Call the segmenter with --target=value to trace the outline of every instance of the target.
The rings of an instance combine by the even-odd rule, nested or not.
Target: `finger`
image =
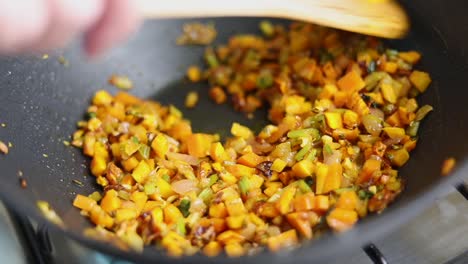
[[[140,22],[139,14],[135,5],[135,1],[129,0],[106,0],[107,3],[105,12],[98,23],[91,28],[86,35],[85,40],[85,49],[88,55],[92,57],[97,55],[104,50],[125,39],[136,29]]]
[[[79,33],[84,31],[96,23],[103,14],[106,0],[48,0],[49,9],[51,14],[48,29],[42,36],[39,42],[33,47],[36,50],[42,50],[63,47],[74,37]]]
[[[47,7],[46,0],[24,0],[20,1],[4,0],[0,0],[0,53],[17,53],[22,51],[27,47],[36,42],[45,32],[49,21],[49,15]]]

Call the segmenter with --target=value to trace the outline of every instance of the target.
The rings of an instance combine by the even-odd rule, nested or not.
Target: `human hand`
[[[96,56],[113,45],[123,40],[138,27],[140,18],[133,0],[4,0],[0,0],[0,54],[14,54],[44,51],[65,46],[69,41],[78,35],[84,33],[84,49],[89,56]]]

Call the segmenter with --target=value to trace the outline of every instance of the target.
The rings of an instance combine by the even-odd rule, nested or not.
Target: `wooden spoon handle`
[[[244,16],[257,17],[272,17],[296,19],[355,32],[389,38],[399,38],[405,34],[409,25],[407,17],[403,9],[395,2],[391,0],[279,0],[237,0],[233,1],[211,0],[136,0],[143,15],[147,18],[169,18],[202,17]]]

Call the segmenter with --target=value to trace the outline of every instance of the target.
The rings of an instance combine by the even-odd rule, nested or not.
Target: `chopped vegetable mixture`
[[[156,245],[166,249],[171,256],[191,255],[200,252],[212,257],[224,253],[231,257],[255,253],[266,248],[272,251],[298,246],[301,240],[316,239],[329,230],[339,232],[348,230],[368,214],[384,210],[403,189],[404,185],[398,171],[408,160],[417,142],[417,132],[424,117],[433,109],[429,106],[419,106],[415,97],[426,90],[432,79],[427,73],[412,69],[422,56],[416,51],[401,52],[385,48],[378,39],[302,23],[292,23],[288,28],[263,21],[260,26],[264,36],[248,35],[234,35],[226,45],[207,49],[205,56],[208,68],[202,75],[195,66],[188,70],[189,80],[196,81],[206,77],[211,86],[208,94],[218,105],[230,98],[235,109],[250,114],[264,104],[269,105],[269,124],[257,134],[241,124],[233,123],[231,129],[232,137],[223,143],[218,135],[192,131],[191,125],[177,108],[138,98],[123,92],[112,95],[102,90],[96,93],[88,110],[89,118],[74,134],[72,144],[83,149],[84,154],[92,158],[90,169],[103,191],[88,195],[77,195],[73,204],[98,227],[86,233],[97,238],[115,242],[119,247],[140,250],[146,245]],[[194,106],[197,100],[187,96],[187,107]]]

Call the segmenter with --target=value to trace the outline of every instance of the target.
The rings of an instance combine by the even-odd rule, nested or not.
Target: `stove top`
[[[396,263],[427,264],[464,264],[468,263],[468,202],[461,192],[451,187],[444,194],[422,213],[393,233],[374,242],[363,251],[359,246],[348,255],[330,262],[332,264],[344,263],[351,264]],[[49,235],[53,254],[51,263],[73,263],[119,264],[128,263],[86,248],[73,241],[51,231]],[[0,233],[0,259],[1,263],[18,264],[29,263],[17,232],[4,205],[0,203]],[[464,191],[466,196],[466,187]]]

